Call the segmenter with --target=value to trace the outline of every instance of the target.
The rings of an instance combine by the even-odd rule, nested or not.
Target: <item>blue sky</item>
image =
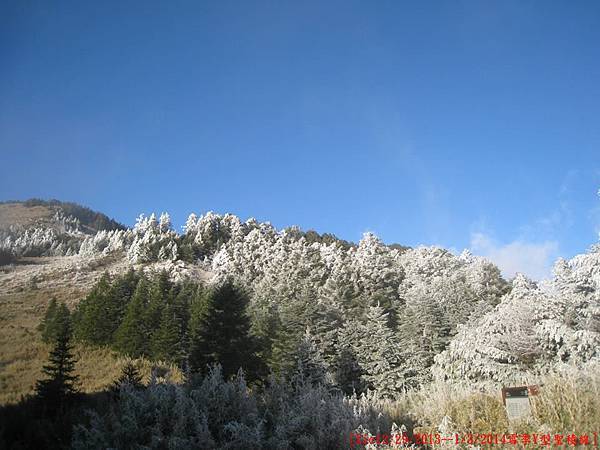
[[[439,2],[353,1],[81,2],[3,1],[0,6],[0,199],[39,197],[77,201],[132,225],[137,213],[168,210],[180,226],[189,212],[218,211],[270,221],[279,228],[294,224],[357,241],[365,230],[374,231],[385,241],[409,245],[435,244],[458,250],[468,247],[497,261],[507,273],[520,269],[536,278],[545,275],[553,258],[581,253],[598,240],[600,222],[600,64],[600,3],[593,1],[443,1]]]

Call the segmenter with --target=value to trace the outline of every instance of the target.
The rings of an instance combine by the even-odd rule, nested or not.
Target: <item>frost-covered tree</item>
[[[327,374],[325,362],[311,333],[309,328],[307,328],[297,347],[294,357],[296,363],[294,372],[291,378],[297,382],[312,384],[324,384],[327,378]]]
[[[383,396],[394,397],[406,386],[402,371],[403,362],[401,356],[401,349],[400,344],[389,324],[388,314],[380,305],[370,307],[365,318],[365,322],[362,326],[363,340],[359,343],[358,354],[358,360],[363,372],[363,378],[369,388],[376,390]]]

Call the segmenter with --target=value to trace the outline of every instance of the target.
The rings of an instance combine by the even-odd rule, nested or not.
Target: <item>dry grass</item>
[[[416,433],[439,433],[443,422],[447,424],[442,434],[457,433],[466,435],[471,434],[542,434],[546,433],[564,435],[572,434],[592,436],[594,432],[600,431],[600,372],[597,368],[585,370],[571,368],[547,376],[539,381],[541,385],[539,396],[532,397],[532,416],[517,422],[509,422],[502,402],[500,385],[494,390],[479,391],[474,388],[440,383],[434,383],[419,391],[408,393],[396,401],[387,403],[386,408],[394,416],[407,415],[413,419]],[[526,448],[538,448],[532,444]],[[499,443],[495,447],[503,447]]]
[[[585,434],[593,431],[600,432],[600,368],[596,367],[592,370],[582,371],[573,369],[547,377],[543,381],[540,395],[535,397],[533,403],[534,416],[539,423],[546,428],[563,432],[573,432],[577,434]]]
[[[31,225],[42,219],[50,219],[54,213],[51,208],[44,206],[36,206],[28,207],[20,203],[9,203],[5,204],[0,204],[0,228],[7,228],[11,225],[19,225],[26,226]]]
[[[0,405],[18,402],[22,396],[32,393],[36,382],[42,375],[42,367],[47,362],[49,347],[41,341],[37,327],[46,309],[49,300],[54,297],[72,307],[86,295],[87,291],[104,270],[121,271],[121,266],[111,265],[111,261],[82,267],[75,275],[69,269],[73,263],[74,258],[36,258],[36,264],[16,267],[13,272],[0,274]],[[93,392],[101,390],[112,383],[119,375],[126,360],[109,349],[93,348],[77,345],[74,350],[78,362],[76,369],[80,379],[80,389],[85,392]],[[145,378],[149,379],[153,364],[145,360],[139,360],[139,366]],[[166,370],[174,382],[181,381],[181,373],[176,369],[171,367]]]

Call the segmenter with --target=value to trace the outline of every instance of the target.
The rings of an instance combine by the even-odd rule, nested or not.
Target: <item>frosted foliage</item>
[[[600,345],[600,252],[593,248],[589,253],[577,256],[568,261],[560,260],[555,264],[553,280],[538,286],[522,275],[517,275],[512,283],[512,289],[495,309],[483,317],[479,322],[462,327],[448,349],[436,358],[436,373],[442,377],[457,379],[465,378],[474,380],[483,379],[498,381],[517,379],[525,372],[540,373],[552,367],[566,363],[581,366],[598,360]]]
[[[230,381],[224,381],[220,370],[217,366],[204,379],[196,379],[184,385],[162,384],[153,383],[145,389],[137,390],[126,384],[122,386],[115,407],[103,417],[91,411],[89,423],[75,427],[72,445],[73,449],[136,448],[260,449],[282,449],[293,448],[316,449],[320,448],[337,449],[347,448],[350,433],[359,430],[365,433],[384,433],[397,432],[398,428],[388,417],[383,400],[373,393],[359,397],[345,397],[333,393],[322,385],[298,384],[293,388],[272,378],[260,394],[248,388],[242,374]]]
[[[17,256],[64,256],[77,253],[86,235],[78,219],[65,213],[61,210],[57,210],[51,219],[47,222],[39,221],[28,227],[12,225],[5,229],[0,229],[0,248],[6,249]]]
[[[172,228],[170,216],[166,213],[162,213],[158,221],[153,213],[149,218],[141,214],[137,219],[134,228],[130,230],[101,231],[92,236],[86,238],[82,244],[79,254],[88,257],[106,255],[117,252],[124,252],[128,260],[132,263],[145,263],[157,261],[174,261],[178,259],[178,235]]]
[[[170,217],[168,213],[165,212],[161,214],[159,222],[159,229],[160,233],[166,233],[172,230],[172,226]]]
[[[352,261],[351,268],[353,280],[357,287],[364,297],[371,299],[384,298],[396,300],[398,295],[398,288],[403,278],[404,274],[403,270],[396,262],[398,254],[396,250],[391,250],[386,246],[372,233],[365,233],[356,251],[351,254]]]

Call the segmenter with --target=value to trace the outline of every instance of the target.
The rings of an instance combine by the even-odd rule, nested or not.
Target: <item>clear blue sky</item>
[[[189,212],[218,211],[270,221],[279,228],[294,224],[357,241],[365,230],[374,231],[387,242],[440,245],[459,250],[470,247],[499,261],[522,253],[520,265],[536,277],[556,255],[572,256],[596,242],[600,221],[600,65],[600,3],[596,1],[313,1],[115,2],[2,0],[0,7],[0,197],[4,199],[55,198],[80,202],[131,225],[137,213],[168,210],[180,226]]]

